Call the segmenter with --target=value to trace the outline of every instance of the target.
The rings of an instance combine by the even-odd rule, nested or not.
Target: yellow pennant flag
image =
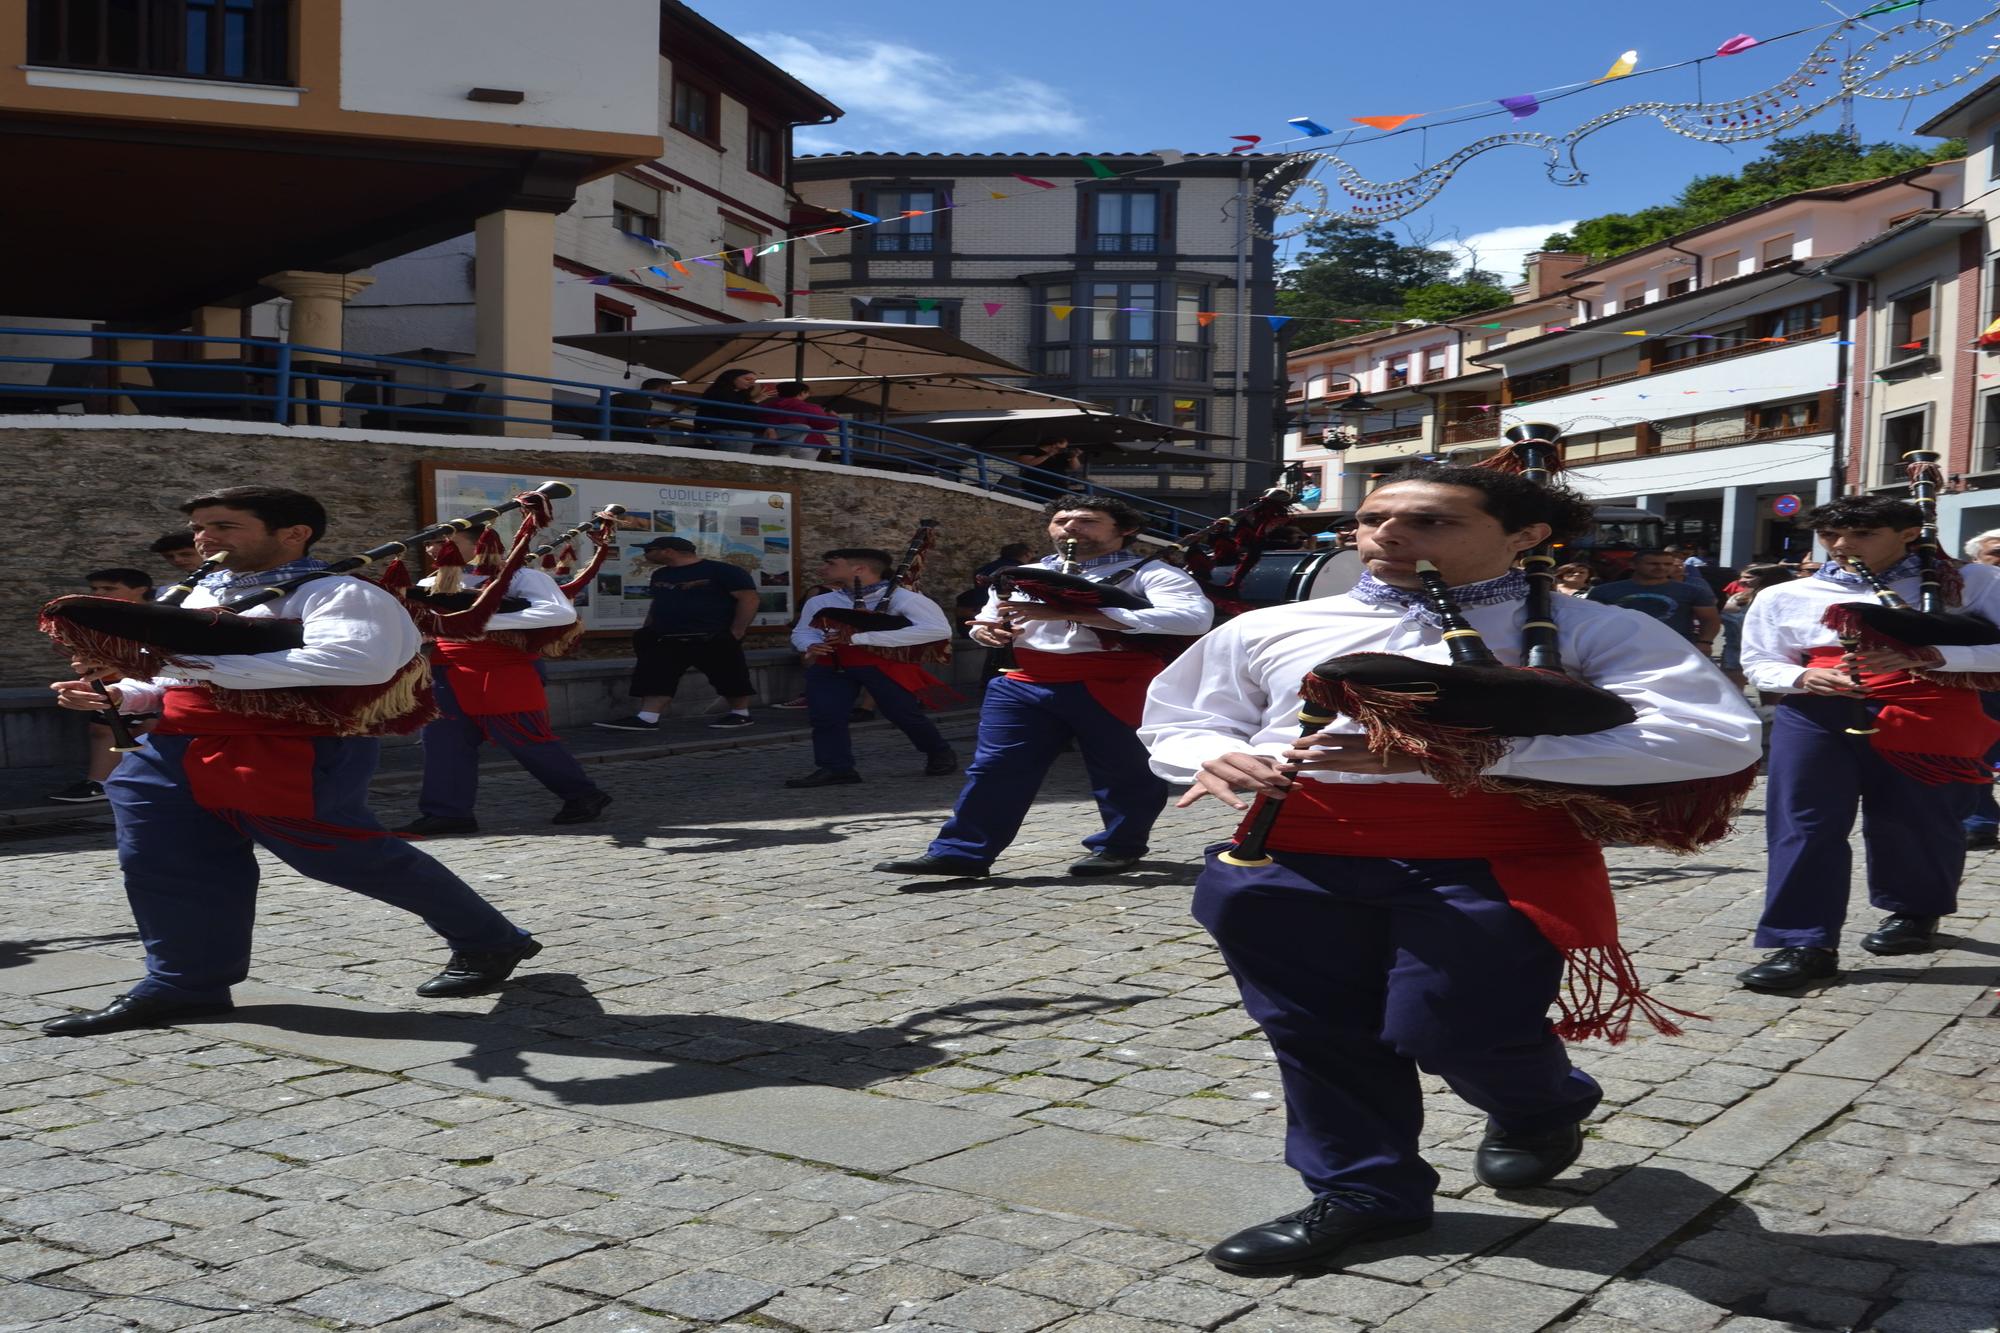
[[[1637,50],[1628,50],[1621,54],[1604,75],[1594,82],[1603,82],[1627,76],[1635,69],[1639,59]]]
[[[1058,321],[1066,320],[1073,310],[1075,306],[1064,304],[1052,304],[1049,308],[1051,312]]]
[[[1644,337],[1648,336],[1648,332],[1644,330],[1630,330],[1622,332],[1622,336],[1635,337]]]
[[[990,198],[994,200],[1004,200],[1010,197],[1006,194],[998,191],[989,191]]]

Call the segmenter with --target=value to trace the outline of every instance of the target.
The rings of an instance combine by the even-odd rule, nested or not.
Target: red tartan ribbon
[[[1125,652],[1054,653],[1016,645],[1013,650],[1016,667],[1003,673],[1009,678],[1037,684],[1083,682],[1094,701],[1122,722],[1136,728],[1142,720],[1147,685],[1166,665],[1161,659],[1148,653]]]
[[[1872,747],[1892,767],[1926,784],[1962,783],[1989,784],[1994,778],[1983,757],[2000,737],[2000,724],[1986,715],[1974,690],[1941,685],[1902,671],[1879,673],[1863,671],[1860,677],[1870,693],[1868,702],[1854,701],[1858,727],[1864,714],[1872,714],[1876,731],[1868,739]],[[1844,670],[1844,652],[1840,647],[1824,646],[1808,650],[1806,667]]]

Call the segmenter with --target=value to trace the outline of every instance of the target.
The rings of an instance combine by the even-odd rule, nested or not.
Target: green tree
[[[1454,278],[1451,273],[1462,257],[1446,249],[1401,243],[1380,224],[1331,219],[1312,226],[1297,262],[1280,276],[1276,309],[1301,323],[1294,341],[1301,345],[1332,340],[1356,332],[1353,326],[1331,322],[1340,319],[1388,323],[1403,319],[1437,319],[1506,303],[1508,296],[1495,275],[1474,269]]]
[[[1545,250],[1588,254],[1599,261],[1659,242],[1683,231],[1710,223],[1799,191],[1895,175],[1934,162],[1965,156],[1967,149],[1962,139],[1927,146],[1886,142],[1863,144],[1841,133],[1816,133],[1772,139],[1763,154],[1734,175],[1706,175],[1689,182],[1672,202],[1632,212],[1608,214],[1581,222],[1569,232],[1552,235],[1542,244]]]
[[[1404,294],[1402,318],[1441,323],[1478,311],[1489,310],[1509,304],[1512,298],[1508,289],[1487,281],[1460,280],[1432,283],[1412,289]]]

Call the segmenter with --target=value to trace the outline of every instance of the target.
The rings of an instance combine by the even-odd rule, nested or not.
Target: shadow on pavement
[[[24,965],[37,957],[79,950],[86,950],[105,945],[120,945],[136,943],[139,938],[135,931],[126,931],[104,934],[64,936],[33,940],[0,940],[0,969]]]
[[[1057,874],[1011,875],[1001,870],[980,877],[957,879],[908,879],[895,885],[897,893],[922,894],[1014,888],[1072,887],[1092,884],[1119,885],[1136,889],[1176,886],[1192,887],[1202,867],[1193,862],[1148,861],[1120,875],[1094,878]],[[884,882],[896,880],[895,876],[883,875]]]

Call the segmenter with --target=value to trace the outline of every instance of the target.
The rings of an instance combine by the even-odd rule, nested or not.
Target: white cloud
[[[1441,243],[1440,248],[1452,249],[1461,255],[1461,270],[1475,260],[1479,268],[1500,275],[1503,282],[1512,283],[1519,279],[1526,255],[1540,250],[1545,240],[1552,234],[1569,230],[1579,224],[1576,219],[1496,228],[1480,232],[1455,241]]]
[[[964,150],[987,143],[1015,147],[1023,138],[1081,135],[1086,122],[1060,89],[1028,77],[965,72],[937,55],[906,45],[879,41],[846,41],[781,33],[754,33],[742,38],[748,45],[846,110],[834,133],[799,131],[799,152],[843,151],[866,139],[868,151]]]

